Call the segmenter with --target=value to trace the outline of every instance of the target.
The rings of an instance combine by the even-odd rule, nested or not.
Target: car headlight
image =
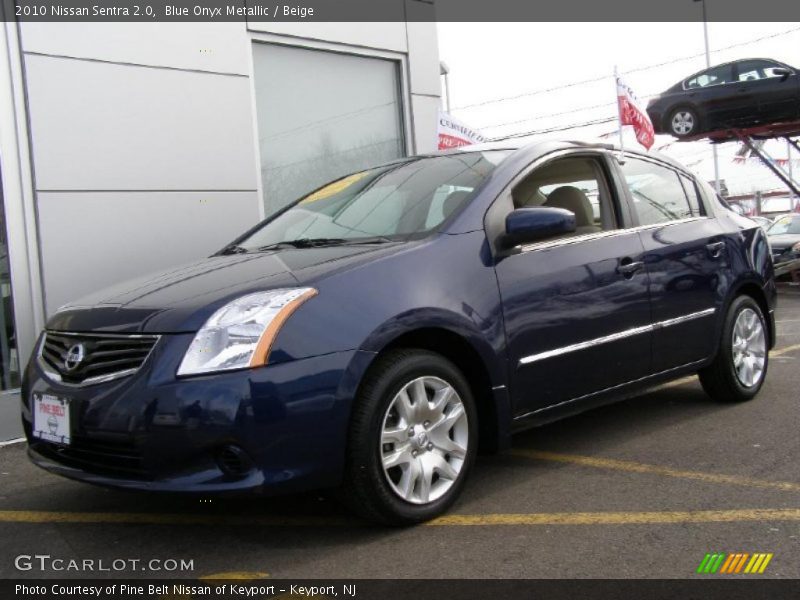
[[[318,293],[314,288],[291,288],[274,290],[249,294],[232,301],[216,311],[196,334],[183,359],[177,373],[179,376],[200,374],[265,365],[273,342],[282,325],[301,304]]]

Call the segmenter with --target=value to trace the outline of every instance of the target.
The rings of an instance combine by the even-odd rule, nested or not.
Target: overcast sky
[[[645,105],[649,95],[660,92],[687,76],[705,67],[703,23],[438,23],[440,57],[450,68],[451,105],[453,114],[489,137],[577,124],[616,115],[613,73],[615,65]],[[712,64],[749,57],[771,58],[800,67],[800,23],[712,23],[708,25]],[[720,173],[732,193],[782,188],[780,181],[760,164],[739,165],[731,162],[739,143],[727,143],[719,146]],[[713,179],[712,150],[707,142],[674,143],[670,136],[658,136],[654,147],[678,159],[708,181]],[[615,131],[615,122],[581,128],[548,135],[563,137],[595,137]],[[766,149],[775,158],[787,158],[786,142],[770,142]],[[557,90],[532,93],[602,77],[601,81],[575,85]],[[626,137],[626,145],[636,145],[631,131]],[[519,98],[498,102],[493,100],[524,95]],[[793,151],[793,159],[800,159],[800,155]],[[709,9],[713,14],[714,4],[709,2]]]

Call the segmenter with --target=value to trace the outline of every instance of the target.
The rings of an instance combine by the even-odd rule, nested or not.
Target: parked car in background
[[[759,216],[751,216],[750,218],[754,221],[761,227],[765,230],[772,226],[773,222],[769,219],[765,217]]]
[[[709,186],[669,158],[628,150],[622,163],[614,145],[547,141],[519,148],[503,142],[399,160],[333,181],[262,222],[211,257],[99,292],[64,307],[51,317],[26,370],[22,390],[22,414],[31,460],[46,470],[81,481],[128,489],[206,494],[221,492],[285,492],[330,487],[367,518],[394,524],[416,523],[444,512],[459,495],[479,449],[507,448],[512,433],[611,402],[658,383],[697,372],[708,395],[724,403],[755,398],[768,372],[768,349],[775,344],[773,267],[765,232],[721,203]]]
[[[800,79],[795,68],[774,60],[757,58],[740,60],[719,65],[701,71],[677,83],[648,102],[647,111],[653,123],[656,133],[666,133],[681,139],[732,126],[742,127],[800,118]]]
[[[771,227],[767,230],[767,234],[771,249],[776,271],[776,277],[792,273],[800,269],[800,214],[791,214],[777,218]]]

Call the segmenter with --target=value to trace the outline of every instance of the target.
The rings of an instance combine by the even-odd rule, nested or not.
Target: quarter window
[[[652,225],[697,216],[699,212],[696,196],[694,201],[695,209],[690,203],[677,172],[670,169],[651,162],[627,157],[625,163],[621,165],[624,176],[631,193],[634,208],[640,225]]]
[[[682,183],[690,206],[691,216],[702,216],[704,212],[701,199],[694,181],[684,175],[680,175],[680,179]]]

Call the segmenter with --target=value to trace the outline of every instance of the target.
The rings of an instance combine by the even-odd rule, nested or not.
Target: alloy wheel
[[[401,499],[414,504],[427,504],[440,498],[453,486],[464,466],[469,442],[469,428],[465,406],[453,386],[438,377],[426,376],[417,378],[405,384],[392,400],[384,416],[380,444],[380,453],[384,474],[391,488]]]
[[[763,322],[757,313],[752,308],[744,308],[737,316],[733,329],[732,350],[734,370],[739,381],[744,387],[752,387],[758,384],[763,376],[766,359],[766,337]]]
[[[678,111],[673,116],[671,123],[672,128],[674,133],[683,136],[687,135],[692,132],[695,126],[695,117],[690,111]]]

